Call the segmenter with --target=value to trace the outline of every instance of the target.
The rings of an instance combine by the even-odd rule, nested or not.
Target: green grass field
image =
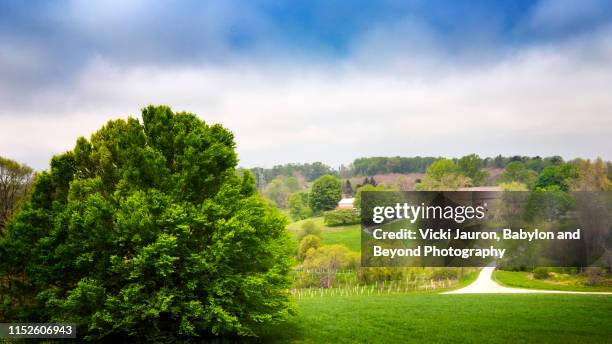
[[[361,294],[308,291],[302,293],[296,298],[298,314],[280,326],[269,328],[261,334],[260,340],[267,343],[563,343],[612,343],[612,296],[607,295],[517,294],[441,295],[439,290],[425,292]],[[590,287],[581,284],[583,277],[573,277],[556,276],[554,281],[532,280],[526,272],[495,271],[494,279],[505,286],[555,290],[597,291],[612,291],[611,287]],[[321,236],[323,244],[342,244],[355,251],[360,250],[360,225],[329,227],[324,225],[322,217],[311,218],[322,230]],[[477,277],[477,271],[466,275],[450,289],[457,289],[469,284]],[[303,220],[289,224],[288,229],[297,236]]]
[[[527,272],[519,272],[496,270],[493,275],[493,279],[504,286],[522,288],[548,290],[573,291],[609,292],[612,292],[612,286],[607,285],[595,286],[584,285],[584,276],[559,275],[551,280],[540,280],[530,278],[530,274]]]
[[[322,229],[321,237],[321,241],[323,245],[341,244],[354,251],[359,252],[361,247],[360,230],[360,225],[358,224],[346,226],[341,226],[329,227],[324,224],[323,217],[308,218],[310,219],[290,223],[286,228],[296,237],[301,228],[301,226],[304,221],[313,221],[318,227]]]
[[[612,336],[612,297],[596,295],[449,295],[414,293],[396,295],[312,297],[298,300],[299,313],[286,324],[269,330],[262,338],[265,342],[290,343],[583,343],[610,343]]]

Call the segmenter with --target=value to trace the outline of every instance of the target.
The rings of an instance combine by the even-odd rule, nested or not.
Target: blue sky
[[[336,166],[363,155],[431,155],[458,156],[474,152],[481,155],[512,154],[580,156],[612,158],[612,99],[606,93],[612,81],[612,1],[432,1],[89,1],[3,1],[0,9],[0,154],[28,163],[38,169],[46,168],[51,155],[71,148],[78,135],[88,136],[110,118],[137,116],[140,108],[150,103],[171,105],[174,109],[195,112],[205,121],[222,123],[235,133],[241,164],[247,166],[319,160]]]

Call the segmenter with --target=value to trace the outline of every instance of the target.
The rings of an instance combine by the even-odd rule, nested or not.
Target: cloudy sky
[[[221,123],[235,133],[241,166],[271,166],[278,163],[320,161],[336,166],[362,156],[385,155],[459,156],[474,152],[483,156],[525,154],[612,159],[612,2],[608,0],[476,1],[179,1],[1,1],[0,6],[0,154],[26,163],[38,169],[45,169],[52,155],[72,148],[77,136],[88,136],[109,119],[139,115],[140,109],[147,104],[168,104],[175,110],[191,111],[209,123]]]

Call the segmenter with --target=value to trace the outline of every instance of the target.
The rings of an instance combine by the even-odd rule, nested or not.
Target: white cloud
[[[234,132],[243,166],[269,165],[286,162],[322,160],[333,165],[349,162],[355,157],[373,155],[437,155],[454,156],[475,152],[482,155],[509,154],[553,155],[611,158],[612,99],[608,93],[612,81],[612,31],[608,27],[594,34],[568,42],[526,49],[503,55],[497,60],[481,65],[455,65],[441,58],[428,59],[426,52],[416,57],[404,50],[377,55],[381,47],[365,39],[363,47],[356,46],[352,56],[342,61],[325,65],[302,64],[294,65],[242,61],[223,65],[200,65],[165,67],[145,66],[130,67],[113,64],[99,57],[90,61],[75,80],[60,86],[50,86],[29,96],[27,105],[4,102],[0,105],[0,154],[24,161],[38,168],[45,168],[52,154],[70,149],[79,135],[87,136],[109,119],[139,114],[139,109],[148,104],[169,104],[177,111],[184,110],[196,113],[208,122],[220,122]],[[404,68],[396,63],[411,58],[411,68]],[[378,65],[371,62],[379,55]]]

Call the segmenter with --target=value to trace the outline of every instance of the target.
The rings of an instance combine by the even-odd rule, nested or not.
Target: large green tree
[[[470,178],[461,173],[458,166],[452,160],[446,159],[441,159],[428,166],[426,173],[418,184],[415,185],[415,189],[421,191],[439,191],[456,190],[462,187],[471,186],[472,182]]]
[[[498,183],[511,183],[516,182],[524,184],[528,187],[532,187],[538,176],[537,172],[534,171],[527,168],[523,162],[519,161],[514,161],[507,164],[504,171],[498,180]]]
[[[569,191],[576,178],[578,178],[578,171],[575,166],[567,163],[563,163],[561,164],[549,166],[544,169],[535,182],[535,188],[546,190],[556,190]]]
[[[209,126],[192,114],[171,112],[171,108],[150,106],[142,110],[142,122],[134,118],[111,121],[88,139],[79,138],[73,151],[53,157],[49,171],[40,174],[34,184],[31,199],[7,227],[7,235],[0,243],[0,275],[6,279],[0,286],[0,320],[48,322],[76,322],[80,336],[87,340],[146,341],[164,341],[222,334],[253,335],[258,327],[283,318],[292,308],[287,292],[290,252],[284,216],[274,209],[256,193],[253,178],[248,172],[238,177],[235,168],[237,158],[232,134],[220,125]]]
[[[474,186],[482,185],[484,182],[488,174],[488,172],[482,169],[482,159],[476,154],[472,154],[461,157],[458,161],[457,164],[460,173],[470,178],[471,181]]]
[[[342,184],[341,180],[334,176],[330,175],[326,175],[319,178],[313,183],[309,196],[309,202],[311,209],[315,212],[317,212],[334,209],[342,197]]]

